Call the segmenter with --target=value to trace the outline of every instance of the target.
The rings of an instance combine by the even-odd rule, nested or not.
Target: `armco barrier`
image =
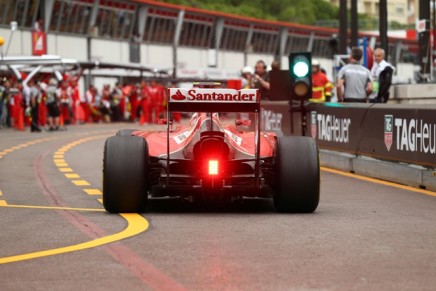
[[[403,105],[331,103],[319,104],[313,103],[306,106],[306,116],[307,120],[306,135],[314,137],[321,151],[320,157],[323,165],[330,166],[344,170],[419,187],[436,190],[436,105],[421,106]],[[274,116],[275,124],[279,126],[284,135],[291,135],[291,130],[289,102],[262,102],[263,130],[269,130],[268,121],[265,121],[265,116]],[[293,118],[294,124],[294,134],[301,135],[301,118],[300,113],[295,113]]]

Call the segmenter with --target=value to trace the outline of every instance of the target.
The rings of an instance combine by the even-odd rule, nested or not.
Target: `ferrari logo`
[[[316,123],[317,119],[317,113],[316,111],[312,111],[311,114],[311,130],[312,138],[316,139],[317,133],[317,127]]]
[[[386,147],[388,151],[390,151],[393,141],[393,115],[385,115],[384,120],[384,142]]]

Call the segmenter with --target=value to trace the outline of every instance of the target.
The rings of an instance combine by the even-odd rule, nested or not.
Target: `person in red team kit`
[[[141,125],[146,124],[150,122],[150,107],[149,94],[148,87],[145,81],[143,80],[140,85],[141,89],[141,94],[140,98],[141,98],[140,102],[141,110],[141,114],[139,124]]]
[[[148,89],[149,99],[150,99],[151,107],[150,118],[151,116],[153,123],[157,123],[159,118],[160,118],[162,113],[164,112],[164,108],[165,90],[163,86],[159,84],[155,81],[151,81],[151,85]]]
[[[79,109],[78,108],[80,105],[80,94],[78,85],[77,80],[74,79],[70,81],[70,93],[72,104],[72,123],[76,123],[77,121],[81,119],[78,113]]]
[[[138,103],[138,93],[139,89],[137,85],[135,84],[134,83],[131,87],[130,93],[128,96],[129,101],[130,105],[130,121],[135,122],[136,122],[137,117]]]

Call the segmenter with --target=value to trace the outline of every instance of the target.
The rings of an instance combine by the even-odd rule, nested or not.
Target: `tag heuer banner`
[[[374,104],[327,104],[309,104],[307,113],[308,127],[307,135],[314,137],[321,148],[347,152],[357,155],[363,155],[381,159],[421,165],[436,169],[436,109],[422,106]]]

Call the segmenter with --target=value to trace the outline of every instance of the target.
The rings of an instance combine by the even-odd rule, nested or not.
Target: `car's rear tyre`
[[[318,149],[314,139],[307,137],[300,137],[288,136],[279,138],[277,142],[276,153],[274,161],[274,170],[276,178],[274,185],[274,205],[279,212],[288,212],[309,213],[315,211],[319,203],[320,191],[320,171]]]
[[[123,129],[119,130],[116,134],[116,136],[132,136],[132,134],[134,131],[138,131],[134,129]]]
[[[146,140],[142,138],[134,136],[115,136],[107,139],[104,148],[103,173],[103,205],[108,212],[117,213],[136,213],[145,211],[147,200],[149,161],[148,152],[148,146]]]

